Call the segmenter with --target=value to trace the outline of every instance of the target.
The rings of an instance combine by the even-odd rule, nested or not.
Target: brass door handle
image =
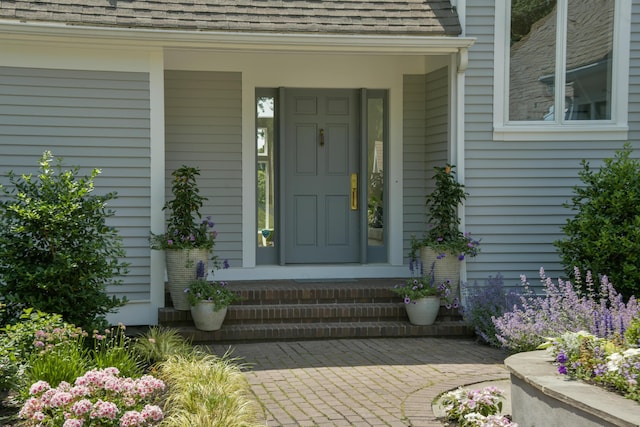
[[[352,173],[350,181],[351,181],[351,193],[350,191],[351,198],[350,196],[351,204],[351,210],[358,210],[358,177],[356,173]]]
[[[320,146],[324,146],[325,142],[325,134],[324,129],[321,128],[319,132],[319,142]]]

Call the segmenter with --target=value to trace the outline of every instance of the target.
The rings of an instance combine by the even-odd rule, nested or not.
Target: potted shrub
[[[163,210],[169,210],[169,216],[165,234],[151,234],[151,249],[165,250],[168,285],[174,308],[178,310],[189,310],[189,305],[184,292],[187,285],[197,277],[196,265],[202,261],[207,271],[211,251],[214,246],[217,233],[213,230],[214,224],[209,217],[201,221],[200,210],[207,199],[201,196],[195,179],[200,173],[198,168],[182,166],[173,172],[172,191],[174,198],[163,205]]]
[[[417,262],[415,265],[413,261],[410,264],[411,276],[406,282],[395,285],[391,290],[397,295],[403,298],[405,306],[410,323],[417,325],[430,325],[434,323],[442,301],[447,308],[458,307],[458,301],[452,293],[451,285],[450,281],[436,282],[432,269],[428,274],[424,274],[422,262]]]
[[[220,328],[226,316],[228,306],[240,299],[238,294],[229,289],[227,282],[211,281],[206,281],[204,263],[200,261],[197,268],[197,279],[191,282],[185,291],[190,306],[192,318],[197,329],[205,331],[214,331]]]
[[[480,252],[479,241],[473,239],[469,234],[460,230],[460,219],[458,215],[458,207],[466,198],[467,194],[464,189],[464,185],[458,182],[454,171],[455,166],[448,164],[444,167],[436,167],[434,176],[435,190],[425,197],[428,229],[422,239],[412,238],[410,258],[412,262],[416,262],[418,250],[420,251],[422,263],[433,271],[436,282],[442,282],[449,280],[457,291],[459,279],[459,262],[468,257],[474,257]]]

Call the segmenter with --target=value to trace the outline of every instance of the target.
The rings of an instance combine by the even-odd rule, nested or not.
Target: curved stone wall
[[[507,358],[504,363],[510,372],[511,388],[511,400],[513,421],[518,423],[519,427],[568,427],[572,426],[589,427],[603,427],[613,426],[636,427],[640,426],[640,404],[616,394],[580,381],[571,380],[558,374],[549,353],[543,350],[516,354]]]

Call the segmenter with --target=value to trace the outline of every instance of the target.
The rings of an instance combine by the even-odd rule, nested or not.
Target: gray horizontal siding
[[[213,217],[218,235],[214,252],[220,260],[227,259],[233,267],[242,266],[242,187],[241,150],[242,146],[241,73],[175,71],[171,70],[165,72],[166,172],[166,199],[171,200],[170,182],[171,172],[183,164],[200,168],[201,174],[198,179],[201,194],[208,199],[201,210],[201,215]]]
[[[481,240],[481,254],[467,262],[468,280],[481,282],[499,272],[503,274],[507,285],[518,285],[520,274],[526,274],[532,284],[536,284],[539,267],[544,267],[549,277],[564,275],[553,242],[564,237],[562,227],[573,212],[561,205],[571,199],[574,186],[580,184],[578,173],[582,169],[580,162],[585,158],[594,167],[600,167],[604,158],[612,157],[623,142],[599,141],[558,141],[494,142],[492,134],[493,110],[493,52],[494,0],[479,0],[467,3],[467,35],[477,39],[469,52],[469,67],[466,74],[465,117],[465,136],[466,188],[469,193],[466,203],[466,229]],[[640,8],[638,0],[633,0],[630,103],[629,112],[630,138],[637,150],[640,133]]]
[[[406,257],[410,247],[411,235],[419,236],[424,228],[425,163],[426,151],[426,75],[405,75],[403,81],[403,191],[404,195],[403,206],[403,222],[404,226],[403,241],[403,256]]]
[[[116,227],[122,237],[130,268],[122,286],[110,290],[131,300],[148,300],[150,295],[149,280],[150,262],[148,240],[150,207],[149,134],[149,76],[145,73],[41,69],[29,68],[0,67],[0,178],[5,184],[7,171],[12,170],[19,174],[37,171],[38,160],[44,151],[49,150],[57,157],[62,157],[65,167],[79,166],[81,174],[88,174],[92,168],[102,169],[102,173],[95,181],[97,195],[116,190],[119,197],[108,205],[117,212],[109,224]]]
[[[447,149],[448,141],[448,71],[446,67],[424,75],[404,75],[404,107],[403,111],[404,157],[404,229],[403,240],[405,261],[409,251],[412,236],[420,238],[426,230],[425,196],[434,188],[431,182],[434,167],[445,165],[448,155]]]

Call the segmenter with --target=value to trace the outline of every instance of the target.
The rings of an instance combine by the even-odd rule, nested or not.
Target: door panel
[[[309,90],[287,89],[285,97],[285,126],[284,139],[285,179],[283,184],[284,192],[285,263],[350,263],[360,261],[359,238],[359,212],[350,208],[351,174],[359,172],[359,105],[358,90]]]

